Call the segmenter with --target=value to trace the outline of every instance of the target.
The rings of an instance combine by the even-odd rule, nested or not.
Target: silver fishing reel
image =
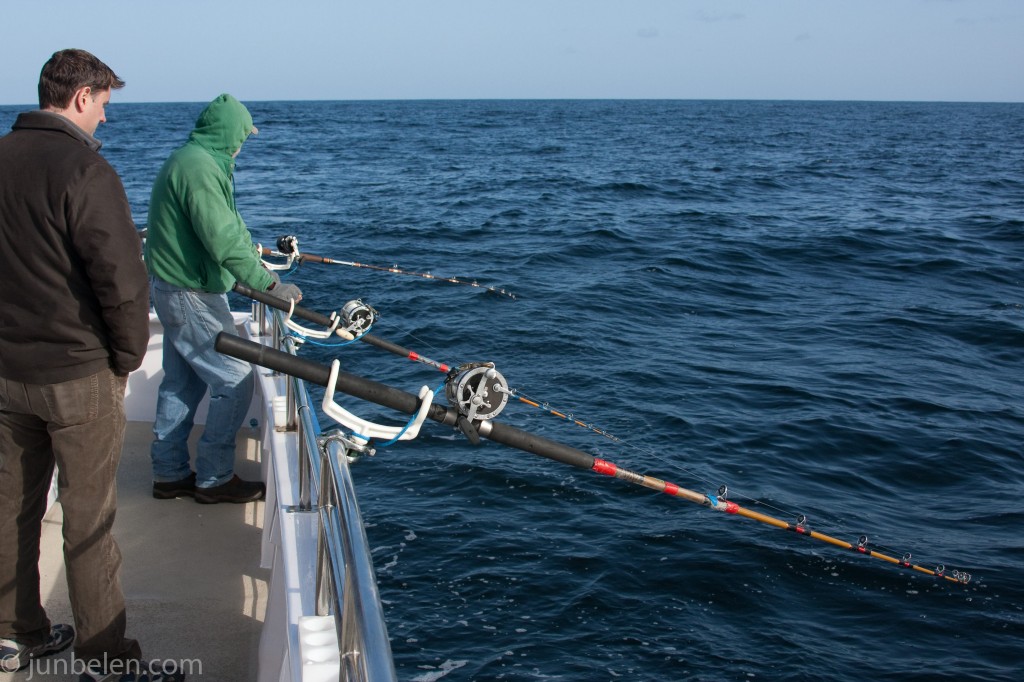
[[[492,419],[502,412],[508,401],[510,393],[509,387],[504,377],[494,368],[492,362],[473,366],[469,369],[461,368],[457,369],[454,377],[450,378],[446,386],[446,396],[450,405],[470,421]]]
[[[344,329],[357,336],[362,334],[369,330],[376,320],[378,316],[377,311],[357,298],[346,303],[341,312]]]
[[[278,237],[276,244],[278,252],[285,255],[299,255],[298,240],[296,236],[292,235],[285,235]]]

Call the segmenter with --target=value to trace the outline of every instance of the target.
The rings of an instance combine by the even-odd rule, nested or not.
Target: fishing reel
[[[345,304],[340,313],[332,312],[329,318],[330,326],[324,330],[314,330],[298,324],[292,317],[294,310],[294,301],[291,302],[291,307],[284,319],[285,325],[303,338],[326,339],[336,335],[348,341],[364,334],[368,331],[377,318],[377,311],[357,298]]]
[[[290,255],[292,254],[299,255],[298,240],[296,236],[292,235],[285,235],[277,238],[276,244],[278,252],[285,255]]]
[[[276,245],[277,249],[273,252],[258,245],[257,249],[260,254],[276,257],[285,257],[285,262],[281,263],[274,263],[264,260],[263,265],[269,270],[290,270],[296,260],[300,259],[301,255],[298,248],[298,238],[292,235],[277,237]]]
[[[448,378],[445,391],[449,404],[459,412],[469,422],[492,419],[502,412],[508,402],[510,391],[507,381],[494,367],[493,363],[474,363],[453,369]]]
[[[377,310],[357,299],[348,302],[343,307],[341,313],[341,319],[345,330],[357,336],[364,334],[369,330],[376,320],[378,316]]]

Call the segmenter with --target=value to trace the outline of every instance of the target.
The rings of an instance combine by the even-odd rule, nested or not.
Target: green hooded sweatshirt
[[[263,266],[251,236],[235,205],[233,186],[234,154],[254,130],[252,118],[246,107],[229,94],[222,94],[210,103],[201,113],[187,142],[172,153],[160,170],[154,184],[150,201],[145,254],[145,259],[150,273],[173,285],[215,293],[228,292],[237,280],[259,291],[265,291],[274,280]]]

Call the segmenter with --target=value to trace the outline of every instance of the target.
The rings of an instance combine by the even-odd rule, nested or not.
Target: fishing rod
[[[311,254],[300,253],[298,247],[298,239],[292,235],[278,237],[276,251],[260,246],[261,255],[273,257],[282,257],[287,259],[287,264],[278,267],[287,268],[296,261],[301,264],[306,262],[347,266],[412,276],[483,289],[513,299],[517,298],[515,294],[502,288],[480,284],[474,281],[451,277],[436,276],[428,272],[417,272],[400,269],[397,265],[388,267],[335,259]]]
[[[337,328],[340,319],[337,313],[327,316],[264,292],[257,291],[237,281],[233,287],[235,292],[264,304],[289,313],[294,316],[327,328]],[[353,338],[397,355],[432,367],[444,373],[452,372],[452,367],[419,354],[414,351],[373,335],[364,331]],[[340,318],[346,329],[350,330],[354,327],[358,330],[369,327],[372,321],[365,318],[352,318],[364,310],[350,301],[343,309]]]
[[[257,291],[237,281],[232,289],[237,293],[317,325],[331,329],[337,327],[339,318],[337,313],[327,316],[264,292]],[[433,360],[414,351],[366,332],[354,338],[399,356],[433,367],[439,371],[453,375],[459,375],[479,367],[494,367],[493,363],[471,362],[453,366]],[[590,423],[583,422],[572,415],[552,408],[548,403],[542,403],[524,394],[518,389],[510,388],[500,373],[496,373],[496,381],[493,385],[497,392],[504,392],[508,397],[535,408],[542,410],[555,417],[569,422],[618,443],[625,443],[622,439]],[[359,301],[346,304],[342,311],[342,322],[350,332],[357,324],[367,324],[363,319],[354,324],[349,321],[353,311],[361,310],[353,304]],[[464,395],[477,390],[481,378],[470,373],[462,383],[464,390],[455,389],[455,393]],[[307,329],[299,333],[309,333]],[[466,396],[471,401],[473,396]]]
[[[290,328],[304,334],[315,333],[296,325],[289,319],[294,316],[330,329],[347,338],[352,337],[352,332],[359,333],[354,338],[404,358],[430,366],[446,374],[446,396],[451,403],[462,406],[467,416],[459,419],[457,425],[475,445],[480,437],[470,423],[473,418],[492,418],[502,411],[511,393],[504,378],[491,362],[467,362],[453,366],[433,360],[407,348],[373,335],[366,331],[375,319],[375,311],[357,301],[351,301],[345,305],[340,316],[336,313],[326,316],[264,292],[257,291],[237,281],[233,288],[235,292],[288,313],[285,323]]]
[[[510,398],[542,411],[562,421],[583,428],[623,446],[632,447],[660,460],[665,459],[652,450],[619,437],[591,423],[583,421],[570,412],[555,409],[548,403],[532,398],[516,388],[511,388],[492,363],[464,363],[455,367],[426,358],[411,350],[364,332],[356,338],[399,356],[428,365],[448,374],[446,394],[450,403],[474,412],[473,416],[493,418],[501,412]],[[238,283],[233,289],[238,293],[318,325],[329,328],[338,325],[336,312],[329,317],[324,315]],[[462,418],[458,424],[461,431],[475,444],[480,440],[468,419]],[[797,520],[792,529],[800,534],[808,528],[807,517],[802,514],[792,514]],[[759,504],[780,514],[792,513],[741,495],[754,504]],[[868,544],[866,536],[860,536],[856,551],[864,551]],[[342,311],[346,321],[354,303],[349,302]],[[724,498],[728,493],[727,486],[720,486],[718,496]],[[852,549],[851,543],[838,542],[839,546]],[[710,483],[694,472],[689,471],[694,477]],[[908,563],[911,555],[904,555],[902,562]],[[945,569],[940,567],[935,570],[941,574]]]
[[[532,398],[516,388],[511,388],[501,375],[497,373],[497,380],[493,385],[495,391],[571,424],[585,429],[619,444],[627,445],[625,440],[591,423],[582,421],[571,413],[553,408],[549,403]],[[235,292],[299,318],[330,329],[338,325],[338,314],[333,312],[330,317],[263,292],[257,291],[237,281],[233,288]],[[455,367],[430,359],[414,351],[364,332],[355,338],[397,355],[435,368],[442,372],[456,375],[477,367],[494,367],[494,363],[464,363]],[[465,387],[461,392],[456,388],[456,393],[471,401],[475,397],[469,394],[479,389],[479,381],[483,378],[470,375],[460,384]],[[354,329],[348,317],[354,309],[352,301],[342,309],[343,321],[347,329]],[[653,451],[631,443],[629,445],[660,459]],[[493,410],[490,416],[498,416]],[[307,329],[301,333],[309,333]]]
[[[337,326],[337,314],[334,313],[329,317],[266,293],[255,290],[237,281],[232,289],[237,293],[318,325],[331,329]],[[547,402],[541,402],[527,395],[517,388],[509,388],[506,383],[504,387],[508,392],[508,396],[522,403],[546,412],[551,415],[619,443],[624,443],[622,439],[599,427],[576,418],[573,414],[552,408]],[[406,348],[364,332],[355,338],[402,357],[428,365],[446,373],[453,370],[450,365],[432,360]],[[357,305],[360,301],[348,302],[342,312],[346,321],[354,310],[362,311]],[[361,320],[354,325],[350,324],[348,328],[352,332],[354,326],[373,324],[371,318],[369,321]],[[284,255],[283,253],[271,252],[261,247],[263,254]],[[283,247],[280,240],[293,240],[295,237],[280,237],[279,248]],[[298,256],[298,258],[320,258],[313,256]],[[458,367],[468,367],[468,363]],[[376,313],[370,309],[371,315]],[[306,330],[301,332],[308,334]]]
[[[472,421],[473,431],[483,438],[558,462],[604,475],[688,501],[721,512],[746,518],[923,574],[962,584],[970,582],[970,574],[957,570],[947,573],[943,565],[932,569],[913,563],[909,552],[898,558],[870,548],[866,536],[862,536],[854,544],[808,528],[803,517],[798,518],[795,524],[749,509],[727,499],[728,489],[723,485],[717,493],[700,493],[650,475],[639,474],[570,446],[488,419]],[[426,406],[422,394],[418,396],[366,378],[340,371],[336,362],[331,368],[221,331],[217,336],[214,349],[224,354],[325,387],[332,392],[337,390],[357,398],[408,414],[419,414],[444,425],[464,427],[467,415],[458,409],[433,403]]]

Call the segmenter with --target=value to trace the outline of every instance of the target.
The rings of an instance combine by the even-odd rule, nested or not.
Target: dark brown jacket
[[[97,152],[101,143],[65,118],[51,112],[37,111],[20,114],[10,133],[0,139],[0,377],[26,383],[51,384],[88,376],[106,367],[124,375],[140,366],[148,341],[148,279],[141,257],[141,244],[122,183],[111,165]]]

